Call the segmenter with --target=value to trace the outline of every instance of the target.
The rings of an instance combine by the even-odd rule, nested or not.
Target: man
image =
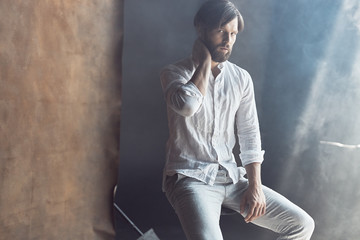
[[[242,17],[234,5],[227,0],[211,0],[204,3],[195,16],[194,22],[198,35],[193,47],[192,57],[166,67],[161,74],[161,81],[168,108],[169,138],[167,144],[167,159],[165,167],[163,188],[178,216],[187,239],[200,240],[223,239],[219,223],[221,209],[225,207],[240,213],[246,221],[279,233],[279,239],[309,240],[314,229],[314,221],[308,214],[285,198],[272,190],[262,185],[260,171],[264,153],[261,149],[260,132],[251,77],[245,70],[227,61],[230,55],[238,33],[243,29],[244,25]],[[235,142],[235,125],[240,145],[242,167],[238,167],[232,152]],[[244,177],[246,171],[247,178]]]

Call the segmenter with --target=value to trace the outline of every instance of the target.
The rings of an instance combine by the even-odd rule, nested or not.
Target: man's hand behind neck
[[[211,68],[212,66],[211,55],[208,49],[200,39],[197,39],[194,44],[193,48],[192,57],[196,65],[196,69],[191,79],[189,80],[191,81],[195,84],[202,94],[203,95],[205,96],[207,89]]]

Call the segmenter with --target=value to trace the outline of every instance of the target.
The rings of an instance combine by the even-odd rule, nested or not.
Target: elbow
[[[182,115],[185,117],[190,117],[194,115],[197,111],[197,109],[192,108],[194,107],[189,106],[185,106],[182,110]]]
[[[194,115],[197,111],[199,106],[197,106],[197,107],[192,104],[182,103],[181,105],[175,106],[174,105],[173,110],[184,117],[190,117]]]
[[[184,117],[190,117],[194,115],[198,110],[200,107],[202,103],[198,98],[190,96],[184,95],[177,95],[173,94],[175,95],[170,96],[170,105],[173,110]]]

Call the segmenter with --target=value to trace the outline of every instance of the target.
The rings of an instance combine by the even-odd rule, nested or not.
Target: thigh
[[[175,210],[181,223],[183,229],[188,239],[201,240],[209,240],[213,239],[216,240],[223,239],[222,236],[219,224],[220,214],[224,193],[220,186],[211,186],[194,179],[186,177],[177,182],[176,176],[167,179],[165,189],[167,197],[169,201]]]
[[[263,188],[266,199],[267,206],[265,215],[259,218],[254,220],[252,223],[269,229],[275,232],[280,234],[280,239],[303,239],[301,240],[309,239],[313,231],[314,226],[313,220],[305,211],[296,205],[280,194],[276,192],[271,189],[264,186]]]
[[[309,239],[313,230],[313,220],[306,212],[296,205],[280,194],[265,186],[262,187],[266,198],[266,214],[252,221],[253,224],[269,229],[279,234],[281,239]],[[232,186],[224,203],[225,206],[234,210],[240,213],[240,202],[243,194],[246,190],[248,186],[247,179]],[[243,215],[245,218],[246,212]]]

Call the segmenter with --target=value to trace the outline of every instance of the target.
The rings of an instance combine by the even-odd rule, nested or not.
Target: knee
[[[300,239],[310,239],[314,231],[315,227],[315,222],[313,218],[309,215],[306,213],[305,213],[299,217],[297,225],[298,227],[299,232],[302,232],[299,234],[303,236],[304,237]]]

